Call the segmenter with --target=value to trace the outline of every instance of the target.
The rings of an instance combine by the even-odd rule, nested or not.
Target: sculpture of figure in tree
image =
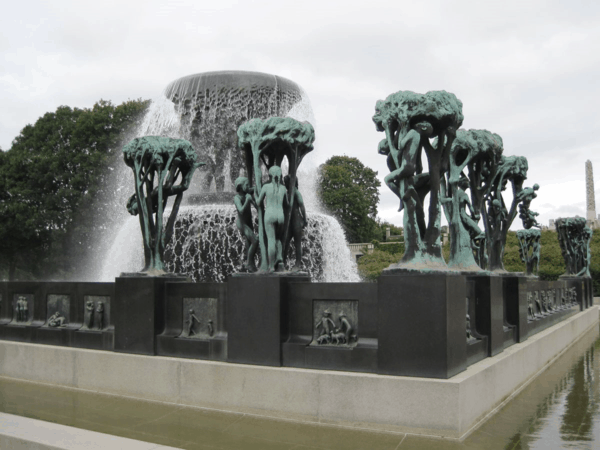
[[[469,185],[469,181],[466,177],[462,177],[458,184],[459,190],[457,191],[458,195],[459,209],[460,217],[463,225],[469,233],[472,240],[481,239],[485,237],[485,235],[479,227],[478,222],[481,216],[472,206],[469,197],[465,192]]]
[[[478,211],[473,208],[469,197],[465,191],[469,188],[469,181],[467,177],[462,175],[457,183],[450,183],[449,185],[452,197],[445,197],[443,193],[446,189],[442,189],[441,200],[450,223],[451,239],[451,248],[449,266],[455,268],[459,268],[463,270],[481,270],[476,261],[483,260],[482,248],[485,244],[485,234],[479,227],[477,223],[481,217]],[[458,211],[453,210],[458,207]]]
[[[495,271],[505,271],[503,263],[504,250],[508,231],[517,214],[517,207],[522,200],[523,183],[527,176],[528,167],[527,158],[515,156],[506,157],[501,156],[499,163],[495,166],[490,188],[487,193],[485,199],[488,206],[482,211],[486,232],[488,251],[488,270]],[[509,207],[505,204],[502,194],[506,189],[509,182],[512,188],[512,202]]]
[[[267,239],[269,266],[267,271],[272,272],[276,271],[279,272],[283,271],[283,246],[282,242],[285,219],[284,209],[288,206],[288,200],[286,187],[283,183],[281,168],[278,166],[272,166],[269,170],[270,182],[263,185],[256,205],[263,206],[263,202],[267,204],[263,207],[265,211],[264,218],[266,235]]]
[[[392,172],[385,177],[386,185],[400,198],[400,210],[404,209],[405,252],[401,261],[397,264],[389,266],[388,270],[400,269],[404,270],[447,269],[441,250],[441,217],[440,181],[448,167],[448,155],[457,130],[463,122],[462,103],[453,94],[443,91],[432,91],[423,95],[408,91],[401,91],[390,95],[383,101],[378,101],[373,119],[378,131],[385,132],[386,136],[385,141],[380,142],[378,152],[387,156],[388,169]],[[428,159],[429,173],[422,173],[422,154],[424,150]],[[426,224],[424,202],[425,196],[429,193],[428,220]],[[430,138],[435,138],[434,146],[430,142]]]
[[[165,274],[163,261],[164,249],[172,234],[175,220],[183,194],[189,187],[193,175],[196,169],[205,164],[197,161],[196,153],[188,141],[155,136],[144,136],[133,140],[123,147],[124,162],[134,171],[135,192],[128,201],[127,208],[132,215],[139,215],[144,245],[145,265],[141,272],[157,275]],[[163,213],[167,205],[169,196],[176,196],[167,224],[163,227]]]
[[[541,245],[540,246],[541,234],[540,229],[526,229],[524,230],[518,230],[516,234],[519,244],[519,252],[521,260],[526,263],[526,275],[530,276],[539,272],[539,264]]]
[[[540,188],[538,184],[534,184],[533,188],[525,188],[520,192],[517,199],[521,202],[519,206],[519,217],[521,218],[523,225],[525,229],[529,229],[533,227],[540,228],[542,227],[537,221],[536,217],[539,215],[537,212],[531,211],[530,207],[531,201],[537,197],[536,191]]]
[[[404,207],[404,203],[411,197],[416,208],[420,208],[420,213],[417,213],[419,218],[422,214],[423,205],[418,196],[414,187],[414,176],[422,173],[422,164],[420,164],[420,158],[422,147],[422,138],[427,139],[433,135],[433,128],[429,122],[421,122],[416,124],[413,128],[409,130],[399,143],[399,150],[394,149],[390,153],[393,163],[394,170],[384,178],[385,183],[400,200],[399,209],[399,213]],[[423,230],[424,232],[424,220],[423,222]]]
[[[483,210],[484,198],[489,194],[493,187],[493,181],[503,150],[503,146],[501,137],[486,130],[457,130],[455,138],[452,143],[448,157],[448,169],[442,180],[441,187],[441,195],[447,195],[447,199],[443,204],[445,214],[449,224],[450,238],[450,252],[448,266],[463,271],[478,271],[486,267],[487,261],[486,247],[487,243],[487,236],[479,230],[477,223],[482,215],[486,227],[486,217]],[[467,212],[466,193],[467,187],[470,191],[471,201],[469,207],[471,211],[471,217]],[[468,177],[464,172],[468,169]]]
[[[243,268],[249,272],[256,272],[256,267],[254,261],[255,254],[258,246],[258,241],[253,231],[252,214],[251,206],[254,202],[252,194],[252,190],[246,177],[238,177],[235,182],[236,194],[234,198],[234,202],[237,212],[237,217],[236,224],[238,229],[246,240],[246,256]]]
[[[261,259],[259,272],[283,271],[288,246],[291,241],[288,237],[292,234],[292,215],[296,198],[292,190],[288,191],[283,183],[281,167],[283,160],[287,159],[288,164],[289,186],[296,186],[297,170],[302,160],[307,153],[313,150],[314,130],[311,124],[307,122],[302,123],[290,118],[272,117],[266,120],[254,119],[238,127],[238,144],[245,154],[247,174],[252,174],[251,185],[254,191],[258,222],[258,237]],[[263,183],[263,166],[269,173],[271,178],[268,189]]]
[[[560,218],[555,221],[561,252],[565,261],[566,271],[561,277],[568,277],[575,276],[590,277],[590,270],[591,258],[590,243],[592,235],[592,230],[586,226],[586,219],[582,217],[576,217],[572,218]]]
[[[293,197],[293,202],[288,202],[292,204],[291,219],[290,223],[291,231],[288,235],[288,239],[284,248],[289,248],[290,240],[294,238],[295,254],[296,260],[292,271],[299,271],[302,267],[302,248],[301,244],[303,231],[307,224],[305,205],[301,194],[298,189],[298,179],[296,179],[295,187],[291,188],[289,175],[285,175],[284,181],[289,197]]]

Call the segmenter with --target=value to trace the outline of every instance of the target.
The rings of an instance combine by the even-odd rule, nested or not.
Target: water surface
[[[399,433],[377,433],[363,430],[272,420],[245,414],[234,414],[131,399],[97,393],[84,392],[9,379],[0,379],[0,411],[32,418],[154,443],[188,449],[332,450],[487,449],[585,449],[600,448],[600,421],[598,407],[600,400],[598,381],[600,374],[600,347],[599,330],[594,328],[488,421],[476,430],[462,442],[427,438]]]

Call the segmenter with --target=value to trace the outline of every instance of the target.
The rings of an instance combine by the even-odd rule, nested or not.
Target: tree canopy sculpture
[[[517,237],[520,247],[519,252],[522,261],[526,263],[526,274],[530,277],[534,272],[534,263],[535,265],[535,273],[539,273],[539,264],[541,245],[541,225],[537,222],[536,217],[538,213],[531,210],[530,207],[531,201],[537,197],[536,191],[540,188],[538,184],[534,184],[533,188],[525,188],[520,192],[519,197],[521,202],[519,206],[519,216],[525,229],[517,231]]]
[[[539,273],[539,264],[541,245],[540,246],[541,236],[541,231],[535,227],[530,229],[518,230],[516,234],[519,244],[519,254],[522,261],[526,263],[526,275],[530,276]]]
[[[463,118],[461,101],[453,94],[443,91],[432,91],[425,94],[419,94],[408,91],[400,91],[376,103],[376,112],[373,118],[378,131],[385,132],[386,138],[379,143],[379,153],[387,156],[387,163],[391,173],[385,177],[385,183],[400,199],[400,210],[404,209],[405,252],[399,266],[409,268],[447,268],[446,264],[442,256],[440,224],[441,216],[440,182],[448,168],[449,152],[457,130],[462,124]],[[425,224],[424,199],[430,193],[428,223]],[[422,150],[425,150],[429,167],[429,173],[423,173]],[[430,138],[437,138],[433,146],[430,142]]]
[[[497,166],[495,175],[492,180],[492,186],[485,198],[485,206],[482,210],[482,214],[487,236],[488,264],[488,269],[492,271],[497,270],[504,271],[503,259],[507,233],[518,212],[517,207],[523,200],[523,183],[527,176],[528,164],[525,157],[515,156],[507,157],[503,156]],[[508,209],[502,195],[510,181],[512,188],[512,203]]]
[[[590,243],[592,235],[592,230],[586,226],[586,219],[582,217],[575,217],[573,218],[559,218],[555,222],[559,243],[566,267],[566,271],[563,277],[576,276],[590,277],[590,270],[591,258]]]
[[[464,270],[480,270],[486,266],[485,248],[486,242],[485,235],[478,226],[485,197],[490,193],[503,150],[503,144],[500,136],[485,130],[458,130],[450,151],[449,168],[441,188],[448,193],[444,204],[450,230],[450,248],[449,267]],[[471,196],[470,204],[465,189],[470,188]],[[471,217],[466,212],[467,206],[471,209]],[[464,172],[464,169],[468,169],[468,178]]]
[[[287,189],[283,181],[281,169],[283,159],[287,158],[288,168],[288,185],[292,187],[297,186],[297,170],[304,156],[313,150],[314,130],[311,124],[307,122],[302,123],[290,118],[272,117],[266,120],[254,119],[238,127],[238,144],[245,154],[247,171],[250,179],[250,189],[253,193],[258,217],[258,236],[261,259],[260,264],[260,272],[284,271],[283,265],[290,242],[289,236],[293,231],[290,226],[296,202],[300,197],[295,192],[294,188]],[[281,198],[283,210],[283,224],[279,216],[279,205],[268,205],[270,197],[272,202],[279,198],[282,191],[285,195]],[[270,188],[264,188],[263,177],[263,170],[271,175]]]
[[[132,215],[139,215],[144,245],[145,265],[141,272],[157,275],[164,274],[163,254],[166,244],[170,241],[175,220],[184,192],[188,189],[195,170],[205,164],[197,161],[197,156],[191,144],[184,140],[153,136],[145,136],[133,140],[123,147],[124,161],[134,171],[135,192],[128,201],[127,208]],[[170,196],[176,196],[166,226],[163,225],[163,214]]]

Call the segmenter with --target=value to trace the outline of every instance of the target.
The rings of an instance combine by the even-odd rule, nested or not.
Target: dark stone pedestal
[[[43,326],[35,330],[33,341],[37,343],[44,344],[70,347],[72,344],[72,337],[75,330],[71,328],[64,328]]]
[[[291,367],[377,373],[377,283],[307,283],[293,282],[288,285],[287,301],[289,316],[289,336],[282,345],[282,365]],[[357,341],[340,345],[318,345],[317,340],[321,331],[318,326],[325,309],[329,310],[336,327],[341,327],[339,314],[344,312],[352,327]]]
[[[563,298],[570,287],[575,287],[577,291],[577,284],[581,287],[582,282],[577,280],[569,281],[565,278],[561,278],[557,281],[544,281],[540,280],[536,277],[524,277],[519,279],[519,297],[520,307],[525,309],[527,320],[519,325],[519,332],[522,340],[532,336],[565,319],[575,314],[580,307],[577,303],[571,303],[571,300],[563,304]],[[527,314],[529,304],[532,309],[531,313]]]
[[[574,276],[562,276],[558,279],[566,282],[568,288],[575,288],[576,292],[576,300],[580,307],[580,312],[586,309],[593,304],[593,297],[590,303],[588,299],[589,295],[588,292],[591,292],[593,296],[592,286],[588,287],[588,279],[591,285],[591,278],[587,278]]]
[[[508,323],[516,326],[516,336],[517,342],[524,342],[528,336],[528,320],[527,315],[528,311],[527,294],[527,284],[530,277],[515,275],[508,275],[503,277],[504,289],[505,313],[505,317]]]
[[[482,274],[478,275],[469,276],[468,280],[474,282],[475,290],[474,297],[476,313],[476,330],[480,335],[484,335],[488,337],[488,356],[493,356],[503,351],[505,339],[504,314],[503,289],[503,277],[496,275]]]
[[[282,366],[282,356],[281,345],[282,341],[288,334],[288,310],[286,298],[289,281],[310,282],[309,277],[305,275],[281,274],[238,274],[229,278],[228,283],[228,296],[226,309],[228,340],[227,358],[229,362],[275,366]]]
[[[225,307],[227,296],[227,283],[173,283],[167,285],[166,292],[165,328],[163,333],[157,337],[157,354],[164,356],[226,361],[227,357],[227,336],[225,320]],[[190,337],[186,331],[191,319],[188,312],[191,308],[200,322],[194,322],[194,334]],[[208,332],[208,320],[212,321],[212,329]]]
[[[110,329],[101,331],[93,330],[81,330],[77,331],[73,334],[72,343],[72,347],[102,350],[113,350],[114,333],[114,329]]]
[[[34,338],[33,338],[36,327],[32,326],[20,325],[15,325],[10,323],[0,329],[0,339],[12,341],[23,342],[34,342]]]
[[[4,323],[7,324],[0,329],[0,339],[22,342],[34,342],[35,329],[42,326],[45,322],[46,318],[46,299],[42,292],[42,284],[39,282],[11,282],[6,284],[3,290],[3,296],[2,305],[0,313]],[[25,296],[28,300],[28,320],[24,322],[17,321],[17,313],[15,309],[16,299],[20,296]]]
[[[585,290],[586,296],[585,294],[586,302],[586,308],[592,307],[594,303],[593,296],[594,298],[593,289],[593,281],[591,277],[586,277],[584,282],[585,286]]]
[[[114,350],[118,352],[152,355],[156,355],[156,336],[163,331],[165,324],[165,283],[187,281],[185,277],[169,276],[154,277],[146,276],[122,276],[115,279],[115,301],[112,307],[111,320],[114,325]]]
[[[378,281],[378,372],[383,374],[440,378],[449,378],[466,369],[466,281],[464,276],[456,273],[416,273],[408,272],[404,274],[383,274]]]

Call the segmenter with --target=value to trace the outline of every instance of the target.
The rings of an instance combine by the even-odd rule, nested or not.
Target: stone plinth
[[[464,437],[546,368],[561,354],[588,332],[598,335],[598,306],[594,306],[529,338],[526,342],[515,344],[496,356],[476,363],[450,379],[430,379],[358,373],[249,365],[156,356],[147,356],[5,341],[0,341],[0,376],[182,405],[250,413],[273,418],[315,422],[371,429],[413,433],[460,439]]]
[[[448,378],[466,369],[466,286],[465,277],[456,273],[429,273],[407,272],[381,275],[378,282],[378,372],[384,374],[439,378]]]
[[[115,301],[113,307],[113,321],[115,329],[114,340],[114,351],[147,355],[156,355],[156,336],[163,331],[165,324],[165,283],[186,281],[186,278],[175,276],[171,277],[165,276],[156,277],[148,276],[138,276],[134,274],[130,276],[122,276],[115,279]]]
[[[239,274],[228,279],[228,297],[226,306],[228,339],[227,360],[231,362],[275,366],[282,366],[282,355],[281,350],[282,336],[287,335],[288,319],[288,314],[286,298],[286,290],[290,281],[305,282],[311,281],[306,274],[278,273],[273,274]]]

